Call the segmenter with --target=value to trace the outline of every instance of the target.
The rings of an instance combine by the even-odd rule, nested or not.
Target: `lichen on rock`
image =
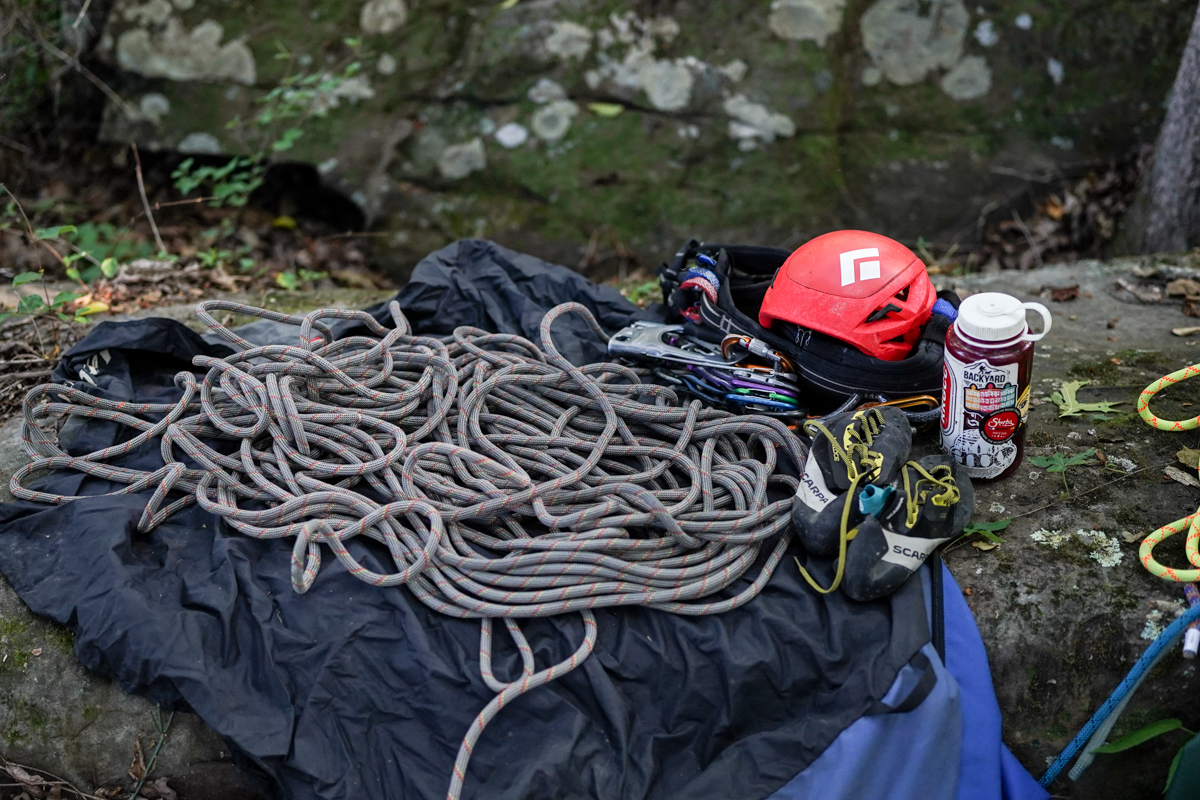
[[[547,52],[562,59],[580,59],[587,55],[591,48],[593,33],[589,28],[574,22],[566,21],[556,21],[549,34],[544,41],[544,46]]]
[[[257,76],[254,56],[244,41],[237,40],[221,45],[224,28],[214,20],[205,20],[189,32],[178,17],[172,16],[166,22],[161,32],[153,33],[147,28],[132,28],[122,33],[116,43],[117,62],[122,69],[153,78],[165,78],[177,81],[212,81],[227,80],[252,86]]]
[[[360,12],[360,27],[365,34],[385,34],[393,32],[403,26],[407,20],[408,12],[404,0],[369,0],[362,8]]]
[[[933,70],[953,67],[962,56],[964,39],[969,26],[969,13],[961,0],[930,0],[925,14],[920,0],[877,0],[861,17],[863,46],[881,72],[892,83],[903,86],[919,83]]]
[[[486,168],[487,164],[483,141],[477,137],[468,142],[449,146],[445,148],[437,160],[437,168],[445,180],[461,180],[473,172],[480,171]]]
[[[940,86],[951,98],[962,101],[976,99],[987,94],[991,87],[992,75],[985,58],[978,56],[967,56],[960,61],[941,79]]]
[[[768,24],[775,35],[788,40],[812,41],[822,48],[829,37],[840,29],[846,0],[774,0],[768,20]]]
[[[219,155],[222,151],[221,142],[213,135],[206,132],[193,132],[184,137],[176,147],[177,151],[183,154],[190,154]]]
[[[530,125],[535,135],[545,141],[553,143],[562,139],[570,129],[574,119],[579,114],[579,106],[570,100],[559,100],[548,103],[537,110],[531,118]]]
[[[796,130],[794,122],[786,115],[772,111],[763,104],[753,102],[740,93],[726,99],[723,104],[723,109],[730,117],[729,130],[730,136],[741,141],[754,140],[768,143],[779,137],[790,137],[795,135]]]

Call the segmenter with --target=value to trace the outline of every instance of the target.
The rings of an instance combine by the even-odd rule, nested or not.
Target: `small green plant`
[[[301,285],[327,277],[328,273],[323,271],[312,271],[301,268],[297,272],[287,271],[278,273],[276,277],[276,284],[287,291],[295,291],[299,289]]]
[[[82,293],[70,292],[59,292],[51,299],[48,289],[43,282],[41,295],[35,293],[22,296],[13,312],[0,313],[0,322],[15,316],[34,316],[44,314],[51,314],[65,322],[85,323],[91,315],[108,309],[105,303],[90,303],[79,308],[71,308],[75,301],[86,296]],[[44,281],[44,272],[25,272],[13,277],[12,284],[14,288],[38,281]]]
[[[185,196],[202,187],[208,189],[210,206],[239,208],[246,205],[251,194],[262,185],[274,159],[292,148],[304,134],[303,125],[306,121],[327,116],[329,111],[338,107],[342,93],[361,70],[361,41],[353,38],[342,40],[357,57],[335,72],[289,74],[256,101],[261,108],[249,121],[236,117],[225,125],[243,145],[247,155],[239,156],[220,166],[197,165],[195,158],[184,159],[172,173],[175,187]],[[278,42],[276,58],[290,61],[294,56]]]
[[[1116,412],[1114,406],[1121,404],[1125,401],[1084,403],[1079,401],[1076,396],[1077,391],[1091,382],[1088,381],[1065,382],[1061,388],[1050,395],[1050,400],[1058,406],[1060,412],[1059,417],[1079,416],[1086,412],[1090,412],[1100,415]]]
[[[1030,458],[1031,463],[1045,469],[1047,473],[1061,473],[1064,486],[1064,496],[1069,495],[1070,490],[1066,474],[1067,467],[1085,465],[1096,463],[1096,448],[1089,448],[1088,450],[1068,456],[1058,452],[1048,456],[1036,456]]]
[[[976,546],[982,549],[992,549],[1005,541],[997,533],[1007,529],[1013,518],[1005,518],[994,522],[980,523],[973,522],[965,526],[961,534],[957,537],[946,547],[947,551],[955,547],[966,543],[974,537],[979,536],[983,541],[975,542]]]
[[[1183,726],[1180,719],[1169,718],[1158,720],[1113,742],[1094,749],[1092,752],[1099,754],[1110,754],[1123,752],[1160,736],[1178,731],[1182,731],[1188,735],[1174,757],[1169,767],[1163,792],[1169,790],[1180,762],[1184,749],[1197,734]]]

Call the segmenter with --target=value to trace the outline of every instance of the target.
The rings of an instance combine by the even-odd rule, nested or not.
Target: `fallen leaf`
[[[5,764],[4,769],[9,775],[23,786],[27,793],[22,793],[33,798],[42,798],[44,795],[44,786],[46,782],[41,776],[32,774],[15,764]]]
[[[276,228],[288,230],[295,229],[297,226],[297,222],[293,217],[284,215],[273,218],[272,226]]]
[[[134,757],[128,771],[129,777],[135,781],[141,781],[145,776],[147,771],[144,757],[139,738],[135,739],[135,744],[133,749]]]
[[[140,795],[148,800],[177,800],[177,793],[169,786],[165,777],[162,777],[154,781],[146,783],[142,788]]]
[[[1119,318],[1112,318],[1107,323],[1107,329],[1114,329],[1119,321]]]
[[[1200,469],[1200,450],[1187,448],[1183,448],[1175,454],[1179,462],[1193,469]]]
[[[588,104],[587,108],[595,114],[602,117],[614,117],[620,115],[626,109],[623,105],[616,103],[611,103],[596,102]]]
[[[1200,317],[1200,297],[1187,297],[1184,300],[1182,309],[1185,315],[1195,317]]]
[[[1060,389],[1051,394],[1050,399],[1059,407],[1060,417],[1078,416],[1085,412],[1102,413],[1111,413],[1116,412],[1114,406],[1124,403],[1126,401],[1111,401],[1085,403],[1077,400],[1076,393],[1082,387],[1088,385],[1089,381],[1065,382]]]
[[[1165,292],[1168,297],[1181,296],[1200,296],[1200,282],[1189,278],[1180,278],[1170,282],[1166,285]]]
[[[975,541],[971,543],[973,547],[981,551],[991,551],[999,546],[997,543],[988,541]]]
[[[31,652],[33,656],[38,657],[42,654],[43,650],[40,646],[39,648],[34,648]]]
[[[1139,541],[1146,535],[1142,533],[1134,533],[1132,532],[1124,531],[1120,533],[1122,540],[1128,543],[1133,543]]]
[[[962,590],[963,595],[969,597],[972,595],[972,589],[968,587],[964,587]]]
[[[1195,476],[1173,466],[1167,466],[1164,471],[1166,477],[1184,485],[1193,487],[1200,488],[1200,480]]]
[[[1200,333],[1200,326],[1192,326],[1190,327],[1181,327],[1172,329],[1173,335],[1184,337]]]
[[[1075,285],[1060,287],[1049,287],[1050,299],[1055,302],[1065,302],[1074,300],[1079,297],[1079,285]]]
[[[1124,277],[1118,279],[1117,283],[1119,287],[1134,295],[1140,301],[1146,303],[1159,303],[1162,299],[1162,293],[1160,288],[1154,285],[1145,287],[1140,286]]]

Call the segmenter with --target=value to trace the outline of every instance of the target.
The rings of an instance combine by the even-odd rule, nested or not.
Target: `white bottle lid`
[[[1040,303],[1023,303],[1016,298],[1002,293],[988,292],[973,295],[962,301],[955,324],[962,333],[976,340],[987,342],[998,342],[1020,337],[1020,341],[1038,341],[1051,329],[1052,320],[1049,311]],[[1044,320],[1044,330],[1036,334],[1029,333],[1026,318],[1026,310],[1036,310]]]

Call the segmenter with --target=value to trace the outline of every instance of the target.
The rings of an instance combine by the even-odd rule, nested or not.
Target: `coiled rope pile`
[[[194,502],[242,534],[259,538],[293,537],[292,582],[299,593],[313,586],[324,545],[359,579],[378,586],[405,586],[428,607],[450,616],[481,619],[480,669],[496,696],[476,718],[460,747],[447,797],[458,798],[472,749],[487,723],[513,698],[573,670],[592,652],[597,636],[594,608],[636,604],[684,615],[718,614],[750,601],[764,587],[787,548],[794,479],[776,471],[781,449],[795,466],[803,465],[807,448],[782,422],[768,417],[739,416],[678,401],[671,388],[640,383],[636,372],[616,364],[573,365],[555,348],[550,327],[563,314],[580,314],[599,338],[604,335],[586,307],[571,302],[550,310],[540,325],[540,347],[519,336],[460,328],[445,340],[412,334],[396,302],[389,307],[395,328],[388,329],[363,312],[320,309],[301,318],[221,300],[199,304],[197,317],[239,351],[227,358],[195,357],[203,379],[185,370],[174,378],[182,396],[173,405],[111,402],[64,385],[42,385],[26,395],[22,433],[31,462],[11,478],[15,498],[62,504],[79,498],[31,490],[22,484],[36,470],[70,470],[124,485],[116,494],[152,491],[138,527],[145,532]],[[584,641],[567,660],[539,671],[516,619],[575,612],[584,618]],[[128,441],[82,456],[70,456],[59,445],[53,424],[66,415],[116,422],[136,432]],[[299,326],[299,345],[253,346],[213,317],[220,310]],[[524,665],[521,676],[508,683],[493,675],[491,619],[502,617]],[[375,573],[354,558],[345,543],[360,535],[383,544],[395,570]],[[164,466],[149,473],[108,463],[139,447],[159,446]],[[749,571],[767,542],[771,548],[756,576],[739,590],[713,598]],[[333,319],[365,324],[372,335],[333,338]]]

